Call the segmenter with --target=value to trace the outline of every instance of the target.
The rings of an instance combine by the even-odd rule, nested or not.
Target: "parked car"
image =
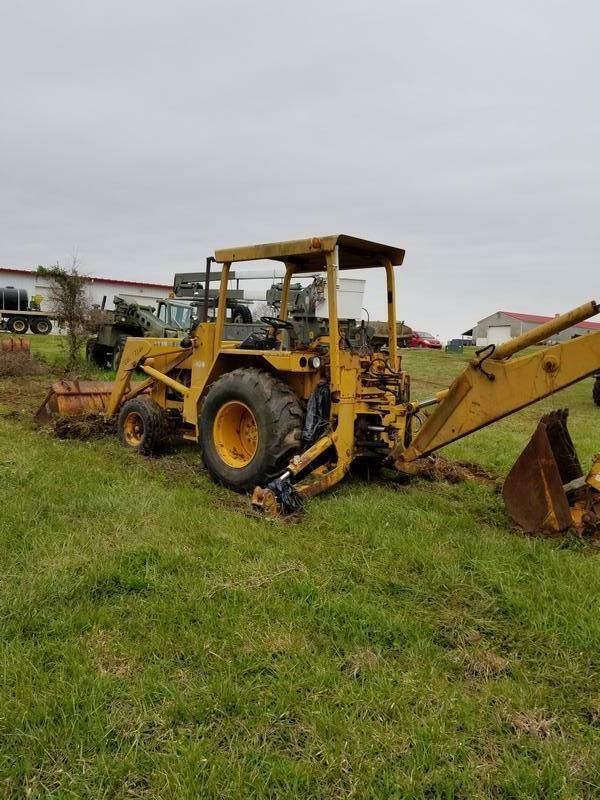
[[[409,347],[416,348],[442,349],[442,343],[431,334],[423,331],[414,331],[410,340]]]

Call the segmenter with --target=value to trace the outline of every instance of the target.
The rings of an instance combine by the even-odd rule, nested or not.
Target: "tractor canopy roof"
[[[389,259],[394,266],[402,264],[405,251],[402,249],[342,234],[326,236],[226,249],[215,250],[215,260],[220,263],[247,261],[265,259],[280,261],[293,266],[295,272],[310,272],[326,269],[325,255],[338,247],[340,269],[356,269],[380,266],[382,258]]]

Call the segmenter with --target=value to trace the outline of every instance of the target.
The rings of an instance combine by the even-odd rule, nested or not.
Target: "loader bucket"
[[[101,412],[105,410],[113,388],[113,382],[63,380],[52,385],[46,397],[34,417],[39,424],[45,424],[57,415],[80,415],[91,411]]]
[[[560,533],[574,526],[574,520],[568,494],[571,490],[584,483],[583,473],[567,425],[567,410],[550,412],[542,418],[531,439],[513,466],[504,483],[502,493],[509,516],[527,532]]]
[[[7,352],[30,353],[30,344],[28,339],[12,337],[0,337],[0,352]]]

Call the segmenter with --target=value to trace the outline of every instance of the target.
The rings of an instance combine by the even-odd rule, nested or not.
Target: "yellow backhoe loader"
[[[409,475],[415,472],[420,460],[444,446],[598,371],[600,367],[600,331],[514,358],[525,347],[549,340],[558,332],[599,312],[599,306],[592,301],[503,344],[481,348],[450,387],[426,399],[411,399],[409,375],[402,371],[397,339],[395,269],[402,264],[405,250],[344,235],[315,238],[220,250],[207,263],[207,282],[211,261],[221,265],[220,298],[216,320],[200,320],[180,342],[172,339],[128,338],[114,385],[66,382],[54,386],[37,416],[42,422],[54,413],[71,413],[102,408],[108,416],[118,416],[119,437],[126,448],[146,454],[156,451],[170,431],[177,430],[184,439],[199,442],[205,467],[215,480],[237,491],[252,492],[252,505],[274,515],[297,510],[304,500],[336,485],[357,461],[387,465]],[[600,518],[600,456],[586,476],[582,472],[566,427],[565,413],[546,416],[503,486],[509,515],[529,531],[593,530]],[[232,264],[270,259],[285,265],[279,317],[262,317],[266,329],[252,332],[244,341],[228,341],[224,335],[228,278]],[[388,339],[379,351],[370,345],[368,331],[344,282],[352,270],[381,268],[386,279]],[[313,279],[295,317],[288,302],[291,280],[305,275]],[[132,382],[135,371],[145,373],[145,381]]]

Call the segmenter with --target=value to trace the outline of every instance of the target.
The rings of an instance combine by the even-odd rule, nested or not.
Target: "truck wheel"
[[[596,405],[600,407],[600,376],[596,376],[595,383],[593,389],[593,399]]]
[[[266,482],[284,468],[292,455],[300,449],[304,413],[298,398],[286,383],[265,371],[253,367],[237,369],[219,378],[210,388],[203,404],[199,422],[201,447],[204,464],[214,480],[236,491],[246,491]]]
[[[7,327],[9,331],[18,335],[26,334],[28,327],[28,322],[26,318],[22,317],[10,317],[7,323]]]
[[[30,321],[29,326],[30,330],[33,334],[42,335],[47,335],[51,332],[52,328],[52,324],[50,320],[46,318],[35,318]]]
[[[91,364],[98,367],[103,368],[106,366],[106,355],[103,348],[93,339],[87,342],[86,347],[86,360]]]
[[[233,307],[231,314],[231,318],[233,323],[239,323],[248,324],[253,323],[252,314],[248,306],[242,305],[237,305]]]
[[[118,429],[119,439],[125,448],[146,455],[151,455],[159,452],[166,442],[168,435],[168,425],[164,411],[151,397],[141,396],[128,401],[121,408],[118,420]]]

